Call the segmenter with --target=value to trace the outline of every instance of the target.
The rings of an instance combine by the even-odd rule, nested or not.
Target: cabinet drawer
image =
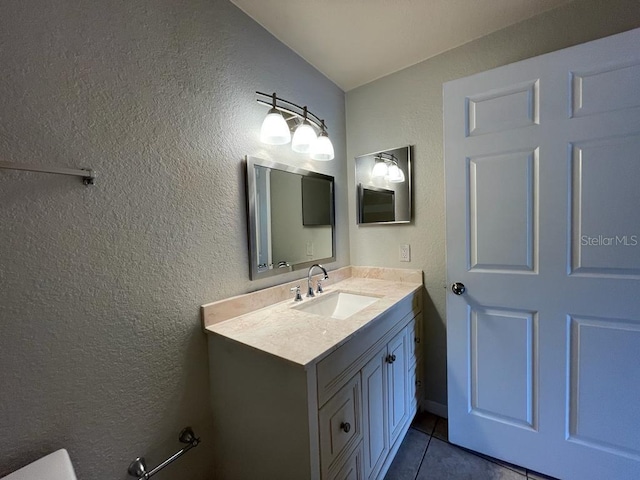
[[[354,446],[362,441],[361,383],[359,372],[319,410],[320,450],[322,477],[328,479],[328,472],[336,465],[341,465],[352,451]]]
[[[423,394],[423,374],[422,357],[418,357],[416,362],[409,369],[408,395],[410,407],[410,415],[414,415],[420,405]]]
[[[364,480],[363,467],[363,444],[361,443],[356,449],[347,459],[343,464],[337,466],[329,472],[328,480]]]
[[[409,365],[415,364],[418,357],[419,357],[422,350],[422,345],[423,341],[422,336],[422,322],[421,315],[418,315],[411,321],[407,327],[408,331],[408,347],[409,351],[408,353]]]

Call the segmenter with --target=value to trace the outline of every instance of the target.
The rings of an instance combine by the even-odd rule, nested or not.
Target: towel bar
[[[180,442],[188,445],[168,458],[157,466],[149,471],[148,472],[144,457],[137,457],[129,466],[128,471],[128,475],[138,478],[138,480],[147,480],[154,475],[188,451],[196,446],[200,443],[200,439],[195,437],[195,435],[191,427],[186,427],[180,432],[179,439]]]

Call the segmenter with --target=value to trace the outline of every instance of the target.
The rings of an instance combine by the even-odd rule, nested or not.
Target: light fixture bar
[[[0,169],[5,169],[44,173],[64,175],[82,177],[83,183],[86,185],[93,185],[95,182],[95,175],[92,170],[86,169],[76,169],[60,167],[44,167],[6,162],[0,162]]]
[[[397,160],[394,154],[390,154],[385,152],[381,152],[376,155],[376,158],[378,158],[383,161],[387,161],[393,163],[397,165]]]
[[[266,101],[260,98],[256,99],[258,103],[269,107],[275,108],[282,112],[293,116],[293,118],[304,118],[304,111],[305,107],[299,105],[282,98],[275,96],[276,103],[275,106],[273,100],[275,94],[269,94],[262,92],[256,91],[256,94],[266,98]],[[322,129],[324,121],[319,117],[307,109],[307,120],[320,130]],[[286,104],[298,110],[297,111],[281,104]],[[327,130],[326,124],[324,124],[324,129]]]

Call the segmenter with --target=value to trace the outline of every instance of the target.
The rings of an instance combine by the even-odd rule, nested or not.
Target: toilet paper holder
[[[154,468],[148,471],[144,457],[138,457],[128,466],[128,475],[135,477],[139,480],[147,480],[188,451],[196,446],[200,443],[200,439],[196,437],[191,427],[185,427],[179,434],[179,442],[187,445]]]

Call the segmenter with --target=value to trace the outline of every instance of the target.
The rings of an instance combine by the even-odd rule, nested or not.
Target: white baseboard
[[[443,418],[448,418],[448,414],[447,405],[436,402],[429,400],[422,400],[422,409],[439,416]]]

